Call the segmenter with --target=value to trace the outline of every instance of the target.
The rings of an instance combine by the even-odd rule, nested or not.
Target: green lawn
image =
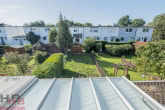
[[[68,60],[64,67],[64,70],[62,74],[62,77],[80,77],[78,76],[83,77],[91,77],[89,76],[94,77],[92,76],[96,77],[100,75],[99,74],[94,63],[93,62],[92,58],[87,54],[72,54],[74,55],[69,55],[68,58]]]
[[[114,67],[110,64],[120,64],[121,62],[121,57],[116,57],[110,56],[106,54],[97,54],[96,58],[99,64],[104,70],[106,74],[106,75],[110,76],[114,76]],[[137,72],[134,71],[130,69],[128,72],[130,74],[131,80],[145,80],[147,79],[141,78],[141,75]],[[125,58],[129,61],[130,61],[134,62],[136,58],[135,56],[126,56]],[[118,71],[118,75],[116,76],[123,76],[124,70],[123,66],[122,68],[121,66]]]

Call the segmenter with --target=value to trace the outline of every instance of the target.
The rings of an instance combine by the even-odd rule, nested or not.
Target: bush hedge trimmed
[[[117,56],[128,55],[134,54],[134,47],[132,45],[128,44],[123,44],[125,45],[105,45],[105,49],[106,47],[105,52],[113,56]]]
[[[61,54],[53,54],[48,58],[41,64],[36,67],[32,72],[32,74],[39,78],[49,78],[60,77],[64,67],[63,64],[63,55]]]

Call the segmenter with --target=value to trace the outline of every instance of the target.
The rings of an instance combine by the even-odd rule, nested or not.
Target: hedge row
[[[127,55],[134,54],[134,47],[133,46],[129,44],[119,45],[111,45],[107,44],[109,45],[105,45],[105,52],[113,56],[118,56]]]
[[[130,44],[131,45],[135,42],[113,42],[101,41],[97,41],[94,43],[101,43],[102,45],[102,51],[105,51],[105,45],[109,44],[110,45],[121,45]]]
[[[39,78],[49,78],[60,77],[64,67],[63,64],[63,55],[61,54],[53,54],[48,58],[41,64],[35,68],[32,72],[32,74]]]

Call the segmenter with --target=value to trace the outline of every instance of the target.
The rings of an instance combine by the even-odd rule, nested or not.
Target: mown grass
[[[121,57],[118,57],[110,56],[106,54],[97,54],[96,58],[99,64],[104,70],[107,76],[114,76],[114,66],[113,68],[112,64],[121,64]],[[140,74],[140,73],[133,71],[135,70],[129,69],[128,73],[130,74],[130,79],[133,80],[147,80],[146,78],[142,78]],[[125,56],[125,59],[129,60],[127,61],[135,62],[136,58],[135,56]],[[122,66],[118,69],[118,72],[117,76],[123,76],[124,74],[124,69]]]
[[[96,67],[90,55],[88,54],[72,54],[68,56],[68,60],[66,64],[64,66],[64,70],[62,74],[62,77],[67,77],[65,78],[74,77],[95,77],[99,76],[99,74],[97,70],[96,71]]]

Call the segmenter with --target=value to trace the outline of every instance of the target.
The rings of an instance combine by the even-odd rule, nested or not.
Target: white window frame
[[[126,28],[125,31],[127,33],[129,33],[133,32],[133,28]],[[128,29],[128,32],[127,31]],[[130,30],[131,30],[131,31],[130,32]]]

